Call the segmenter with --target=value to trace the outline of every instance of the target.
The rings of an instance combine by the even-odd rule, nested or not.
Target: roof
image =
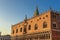
[[[47,11],[39,14],[39,15],[31,17],[32,18],[27,19],[27,21],[28,21],[34,18],[39,17],[39,16],[44,14],[48,12],[54,12],[60,14],[60,12],[49,10]],[[24,22],[25,21],[23,21],[18,23],[14,25],[11,26],[15,26],[20,24]]]

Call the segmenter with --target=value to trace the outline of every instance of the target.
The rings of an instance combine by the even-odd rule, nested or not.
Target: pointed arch
[[[43,28],[46,28],[47,26],[47,22],[44,21],[43,24]]]
[[[34,26],[35,31],[36,30],[38,29],[38,25],[36,23]]]

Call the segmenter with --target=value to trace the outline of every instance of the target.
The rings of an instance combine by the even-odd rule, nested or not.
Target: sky
[[[39,12],[40,13],[42,13],[48,10],[49,10],[50,6],[53,10],[58,11],[60,11],[60,0],[0,0],[0,33],[1,31],[3,36],[4,35],[11,34],[11,26],[24,20],[26,14],[28,18],[34,17],[33,16],[34,12],[36,8],[36,6],[38,6]]]

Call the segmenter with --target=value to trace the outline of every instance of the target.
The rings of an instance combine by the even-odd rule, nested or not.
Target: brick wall
[[[60,32],[58,31],[52,31],[52,40],[60,40]]]

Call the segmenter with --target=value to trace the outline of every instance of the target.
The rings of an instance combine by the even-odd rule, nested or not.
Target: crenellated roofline
[[[18,23],[13,25],[12,25],[12,27],[15,26],[25,22],[25,19],[28,21],[29,21],[30,19],[36,18],[36,17],[39,17],[40,15],[42,15],[48,12],[54,12],[54,13],[57,13],[60,14],[60,12],[57,11],[49,10],[39,14],[39,15],[36,16],[34,16],[28,19],[26,15],[24,21]],[[26,18],[27,18],[27,19]]]

